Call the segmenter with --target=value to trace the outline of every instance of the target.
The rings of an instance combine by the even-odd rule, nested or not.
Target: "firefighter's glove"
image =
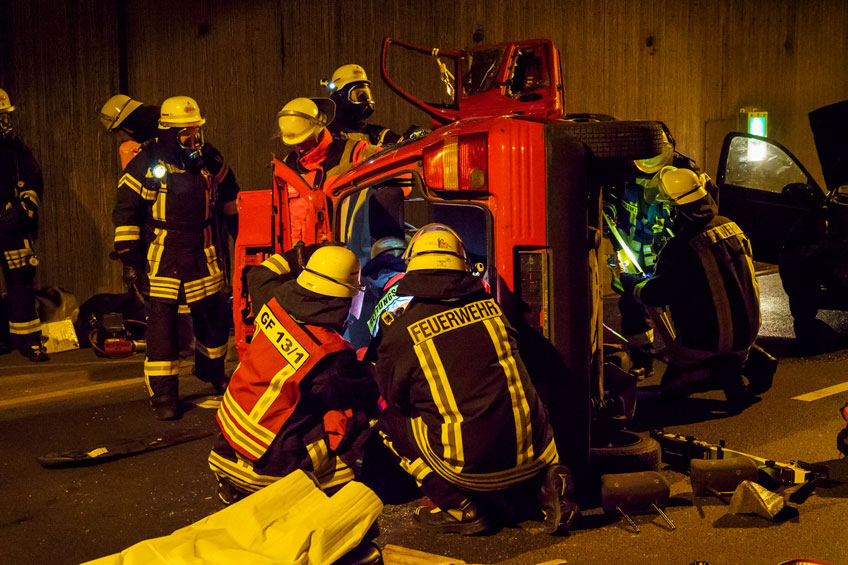
[[[619,280],[621,281],[622,291],[622,295],[632,295],[635,287],[644,279],[640,276],[636,275],[627,273],[620,273]]]
[[[149,283],[148,278],[143,267],[136,265],[125,263],[123,267],[122,277],[123,281],[127,286],[136,288],[141,294],[146,294],[149,288]]]
[[[0,233],[7,235],[13,235],[24,236],[29,234],[31,221],[25,210],[20,206],[13,206],[3,211],[0,215]]]

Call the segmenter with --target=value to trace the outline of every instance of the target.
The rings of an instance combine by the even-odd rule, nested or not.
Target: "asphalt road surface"
[[[637,413],[632,429],[643,432],[655,427],[713,442],[724,440],[728,447],[780,461],[799,460],[828,465],[831,478],[801,505],[792,504],[776,523],[758,516],[733,514],[716,498],[694,497],[688,476],[668,468],[661,471],[670,483],[672,496],[665,510],[677,527],[672,531],[656,513],[633,516],[641,531],[638,535],[624,520],[604,515],[599,508],[587,508],[578,527],[567,536],[549,536],[529,526],[506,528],[486,536],[428,535],[415,527],[412,516],[416,503],[386,504],[379,522],[378,545],[394,544],[473,563],[530,564],[548,563],[631,564],[774,564],[793,558],[815,559],[834,564],[848,564],[848,462],[836,451],[835,436],[844,423],[837,412],[848,397],[848,323],[845,313],[825,312],[819,315],[840,332],[826,353],[801,357],[794,349],[790,322],[777,274],[762,275],[763,323],[759,343],[781,359],[773,388],[741,413],[732,415],[723,410],[722,393],[702,393],[671,408],[660,406],[657,397],[658,376],[641,382]],[[95,447],[101,441],[149,435],[179,428],[213,433],[215,404],[211,389],[191,376],[189,366],[184,366],[180,392],[192,404],[182,421],[160,423],[152,417],[141,378],[142,356],[121,360],[96,359],[89,349],[54,355],[50,363],[35,365],[12,353],[0,359],[0,564],[75,564],[117,552],[140,541],[168,534],[221,509],[206,461],[212,442],[210,437],[93,466],[67,469],[44,469],[35,458],[50,452]],[[615,308],[612,299],[605,308],[610,325],[615,325]]]

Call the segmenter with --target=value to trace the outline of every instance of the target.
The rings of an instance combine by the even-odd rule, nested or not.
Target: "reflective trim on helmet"
[[[303,270],[304,271],[321,278],[327,280],[344,287],[354,290],[358,292],[362,292],[366,288],[362,285],[353,285],[342,282],[335,279],[326,275],[311,269],[304,267]]]

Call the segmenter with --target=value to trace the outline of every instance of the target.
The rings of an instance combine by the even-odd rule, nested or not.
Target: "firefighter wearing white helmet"
[[[204,141],[201,129],[205,121],[195,100],[187,95],[165,99],[160,108],[157,138],[143,147],[127,165],[118,184],[117,197],[112,216],[115,229],[114,248],[124,267],[123,276],[125,283],[137,287],[145,297],[148,309],[147,346],[144,373],[156,418],[164,420],[180,418],[178,382],[179,365],[177,324],[178,302],[184,299],[191,311],[196,338],[195,363],[197,377],[209,383],[221,394],[228,380],[224,368],[229,322],[221,291],[227,277],[227,231],[235,239],[238,223],[236,200],[239,188],[234,174],[215,147]]]
[[[759,289],[754,270],[750,242],[736,223],[717,214],[717,205],[705,187],[708,177],[689,170],[666,167],[659,172],[659,194],[671,202],[675,213],[672,229],[674,235],[660,252],[653,276],[644,280],[622,274],[625,292],[641,304],[650,307],[668,307],[676,336],[668,336],[667,368],[662,380],[664,398],[680,397],[705,388],[722,388],[732,409],[739,409],[745,405],[752,390],[762,391],[758,382],[750,390],[742,377],[743,365],[757,335],[760,324]]]
[[[209,457],[209,463],[219,482],[219,493],[225,504],[238,499],[298,469],[312,473],[322,489],[337,487],[356,478],[356,460],[362,456],[360,439],[369,432],[368,421],[376,416],[378,393],[368,365],[358,360],[352,347],[341,335],[349,314],[361,294],[359,260],[350,250],[338,245],[310,245],[273,255],[249,271],[248,286],[257,330],[230,382],[217,417],[221,432]],[[283,387],[276,386],[280,373],[286,375]],[[238,431],[246,429],[253,430],[249,435]]]
[[[415,521],[430,531],[477,534],[510,517],[531,510],[546,517],[546,528],[550,533],[567,531],[580,510],[571,498],[573,491],[571,473],[559,461],[548,417],[518,351],[516,335],[495,299],[486,291],[481,280],[468,271],[466,247],[456,232],[445,224],[430,224],[418,230],[406,252],[408,268],[397,289],[398,296],[412,296],[404,311],[383,317],[382,328],[369,352],[376,350],[375,379],[387,404],[377,426],[387,446],[437,507],[422,506],[415,510]]]
[[[107,132],[116,132],[121,140],[119,151],[122,169],[126,167],[130,160],[140,151],[141,144],[156,137],[158,133],[158,121],[160,117],[160,107],[145,104],[124,94],[116,94],[109,98],[101,108],[98,115],[99,120]]]
[[[334,135],[340,135],[353,139],[367,141],[375,145],[382,145],[398,143],[403,137],[388,129],[376,124],[369,124],[368,120],[375,110],[375,103],[368,78],[365,71],[359,64],[346,64],[337,68],[332,74],[330,80],[323,80],[321,84],[330,90],[330,98],[336,103],[336,116],[330,127]]]
[[[48,356],[41,340],[41,322],[36,312],[33,286],[38,262],[33,249],[38,229],[38,215],[43,189],[43,179],[41,170],[30,149],[14,134],[10,115],[16,110],[5,90],[0,89],[0,260],[7,290],[8,320],[12,346],[31,361],[48,361]],[[0,348],[7,349],[10,344],[0,344]]]
[[[275,181],[278,186],[286,186],[289,214],[291,241],[293,245],[299,241],[310,243],[320,242],[327,234],[322,233],[317,236],[305,226],[310,204],[293,186],[288,186],[279,168],[289,167],[298,173],[307,183],[312,190],[319,191],[359,162],[376,153],[379,149],[363,141],[334,137],[327,128],[335,114],[335,104],[329,98],[295,98],[284,105],[277,116],[277,124],[283,143],[292,149],[282,161],[276,158],[272,162],[274,169]],[[321,207],[326,200],[320,198],[316,215],[323,212]]]

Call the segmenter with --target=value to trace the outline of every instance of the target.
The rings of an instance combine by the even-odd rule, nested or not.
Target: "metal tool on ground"
[[[624,517],[638,534],[640,529],[630,515],[656,512],[662,517],[671,529],[676,529],[675,523],[662,511],[670,497],[670,488],[668,483],[662,475],[654,470],[634,473],[605,474],[601,478],[601,487],[602,507],[607,514],[618,514]]]
[[[213,432],[208,430],[186,429],[173,429],[158,434],[135,438],[120,439],[103,442],[89,448],[50,453],[36,458],[41,466],[51,469],[83,466],[96,464],[167,447],[211,436]]]
[[[727,448],[723,439],[717,444],[713,444],[697,439],[693,436],[687,436],[666,432],[662,429],[655,429],[650,431],[650,436],[659,442],[662,450],[663,460],[666,464],[684,469],[688,467],[692,459],[729,459],[739,457],[743,457],[751,460],[757,465],[759,473],[782,485],[793,485],[807,482],[826,472],[826,468],[818,465],[813,465],[800,461],[780,462],[735,450]]]
[[[756,482],[759,474],[758,468],[755,462],[745,457],[736,457],[736,458],[716,460],[692,459],[690,463],[689,473],[693,491],[696,496],[714,496],[724,503],[729,505],[729,501],[724,493],[732,493],[740,483],[746,480]]]

